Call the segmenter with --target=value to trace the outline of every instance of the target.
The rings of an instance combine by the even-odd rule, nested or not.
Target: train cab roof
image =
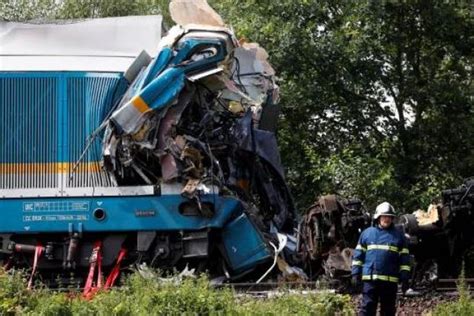
[[[45,23],[30,23],[0,22],[0,71],[22,72],[27,71],[73,71],[96,72],[125,72],[143,50],[153,57],[157,54],[158,44],[162,35],[162,16],[155,15],[150,16],[134,16],[66,21],[56,21]]]

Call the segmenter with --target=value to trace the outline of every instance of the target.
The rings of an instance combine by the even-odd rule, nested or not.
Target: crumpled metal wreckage
[[[184,26],[175,25],[161,41],[159,53],[151,63],[139,69],[128,90],[103,126],[105,130],[103,141],[103,167],[116,185],[158,185],[164,190],[179,188],[181,195],[192,202],[187,212],[194,212],[196,216],[212,217],[214,210],[201,197],[207,194],[234,196],[245,206],[245,211],[269,245],[275,249],[275,261],[271,269],[278,264],[286,275],[292,275],[306,280],[305,273],[284,261],[283,248],[296,256],[295,235],[297,219],[294,204],[285,179],[275,136],[278,111],[279,88],[276,82],[275,72],[269,63],[267,52],[256,43],[239,43],[232,30],[222,25],[202,25],[188,24]],[[189,16],[175,15],[186,10],[176,10],[176,3],[186,6],[195,4],[185,1],[173,1],[170,6],[176,20],[193,21]],[[277,234],[285,235],[285,245],[278,241]]]
[[[268,60],[268,54],[258,44],[239,42],[234,33],[210,7],[205,0],[173,0],[170,4],[170,15],[176,23],[161,40],[155,57],[134,50],[129,56],[137,57],[133,63],[127,58],[120,67],[111,67],[113,58],[103,57],[111,64],[102,68],[96,60],[93,68],[84,65],[90,54],[78,49],[86,59],[68,68],[60,61],[38,80],[52,87],[45,105],[62,113],[45,118],[53,122],[59,117],[58,135],[65,133],[71,137],[66,140],[51,132],[51,150],[38,143],[43,150],[27,155],[17,155],[0,166],[7,174],[0,184],[23,184],[23,173],[10,178],[10,168],[16,173],[18,164],[38,162],[45,171],[54,166],[52,190],[43,190],[43,195],[31,196],[26,208],[24,193],[17,190],[0,199],[7,220],[0,223],[0,261],[9,267],[32,268],[31,283],[37,270],[48,285],[62,284],[83,285],[85,295],[102,285],[103,271],[109,274],[106,284],[112,287],[123,265],[135,266],[142,275],[153,276],[153,269],[178,270],[189,267],[186,273],[208,271],[215,283],[239,280],[262,282],[270,278],[298,282],[308,280],[307,270],[301,267],[320,264],[319,257],[307,257],[306,252],[314,242],[301,234],[304,224],[300,224],[290,191],[286,182],[275,135],[279,108],[279,90],[275,72]],[[0,73],[0,80],[12,80],[11,91],[0,107],[5,109],[21,95],[28,95],[29,100],[42,94],[24,78],[36,78],[37,74],[30,70],[19,73]],[[51,37],[58,32],[59,44],[70,30],[82,30],[82,41],[86,42],[84,33],[109,21],[96,21],[82,26],[48,26]],[[29,138],[15,131],[6,135],[7,139],[19,139],[28,144]],[[54,164],[42,164],[46,159],[43,154],[53,152]],[[117,28],[107,26],[102,34],[117,34]],[[44,174],[31,174],[31,180],[43,179]],[[40,65],[44,57],[34,59]],[[22,217],[24,211],[35,213]],[[51,69],[65,70],[59,74]],[[29,101],[21,105],[28,109]],[[33,158],[25,162],[22,157]]]
[[[350,278],[353,249],[357,243],[360,232],[371,224],[371,217],[368,211],[359,199],[348,199],[335,195],[326,195],[320,197],[307,209],[300,222],[298,230],[299,235],[298,239],[299,253],[302,261],[301,264],[304,270],[308,272],[310,279],[322,278],[333,286],[343,288],[347,285]]]
[[[473,207],[474,203],[474,178],[467,178],[459,187],[443,190],[438,198],[434,199],[426,211],[418,210],[410,214],[405,214],[400,217],[398,225],[405,233],[409,240],[410,252],[413,256],[413,284],[420,286],[431,286],[441,279],[452,279],[458,277],[462,269],[463,263],[470,255],[474,241],[474,234],[472,228],[474,217]],[[467,273],[473,273],[467,268]]]
[[[258,282],[262,281],[274,267],[278,267],[281,281],[305,281],[323,274],[331,278],[350,273],[351,248],[357,241],[358,234],[371,220],[360,200],[347,200],[334,195],[321,197],[308,211],[302,219],[298,220],[291,194],[286,183],[275,136],[278,113],[279,90],[274,70],[268,61],[268,53],[256,43],[239,43],[234,34],[204,1],[191,2],[183,0],[170,3],[171,13],[176,22],[187,25],[173,27],[161,42],[158,56],[147,66],[141,69],[118,106],[108,119],[103,144],[103,166],[117,185],[155,184],[160,183],[162,188],[171,185],[181,188],[181,195],[194,202],[199,216],[212,217],[214,210],[201,200],[201,196],[208,193],[235,196],[245,207],[245,211],[273,251],[274,262]],[[197,20],[211,25],[186,24]],[[196,17],[192,12],[207,12]]]
[[[212,276],[225,276],[224,280],[235,280],[253,274],[249,279],[262,281],[279,267],[288,278],[306,278],[305,274],[295,266],[297,254],[295,231],[297,220],[294,204],[285,180],[275,136],[279,93],[275,75],[264,49],[253,43],[241,43],[204,0],[175,0],[170,3],[171,16],[177,23],[159,43],[156,56],[152,58],[144,51],[153,51],[157,45],[148,43],[161,35],[161,17],[147,18],[147,28],[142,31],[136,25],[138,17],[32,26],[14,23],[0,23],[7,41],[17,42],[16,49],[0,55],[0,59],[17,60],[11,71],[0,66],[0,83],[8,92],[0,102],[0,110],[8,124],[18,125],[22,117],[11,112],[11,103],[37,119],[38,131],[6,128],[0,136],[0,143],[8,146],[0,148],[0,207],[4,212],[0,227],[0,263],[10,268],[31,268],[30,288],[37,270],[47,285],[83,286],[85,295],[104,285],[102,280],[107,273],[106,284],[112,287],[123,266],[135,266],[144,276],[154,269],[180,270],[189,265],[189,271],[209,271]],[[141,55],[133,45],[98,45],[104,40],[134,26],[127,36],[137,33],[144,50]],[[48,33],[48,43],[38,46],[38,55],[29,55],[22,38],[33,38]],[[74,32],[78,32],[77,48],[57,49]],[[40,106],[51,111],[45,115],[37,111],[35,100],[43,100]],[[100,34],[89,42],[87,34],[91,29]],[[94,54],[102,50],[107,53],[98,57]]]

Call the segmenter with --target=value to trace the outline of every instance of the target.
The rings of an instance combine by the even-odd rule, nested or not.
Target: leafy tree
[[[239,32],[240,36],[259,43],[266,48],[282,79],[283,118],[279,137],[289,179],[299,202],[306,206],[317,194],[337,191],[345,195],[357,195],[365,199],[370,206],[386,198],[403,210],[412,210],[416,207],[425,205],[440,189],[453,185],[462,178],[469,176],[473,165],[472,113],[473,101],[472,65],[473,57],[473,28],[472,9],[464,3],[444,3],[432,1],[403,2],[293,1],[274,1],[214,0],[215,4]]]
[[[85,18],[108,17],[120,16],[141,15],[147,15],[162,14],[166,17],[169,17],[167,5],[168,7],[169,0],[99,0],[65,0],[59,12],[59,16],[62,18]]]
[[[45,20],[60,19],[77,19],[107,17],[139,15],[146,15],[163,14],[168,23],[169,20],[168,7],[169,0],[64,0],[60,1],[54,0],[3,0],[0,3],[0,20],[13,21]]]
[[[10,21],[19,22],[44,18],[50,17],[52,12],[56,12],[57,6],[53,0],[0,0],[0,21]]]

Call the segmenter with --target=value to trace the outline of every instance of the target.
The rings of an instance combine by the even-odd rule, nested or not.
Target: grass
[[[450,316],[454,315],[459,316],[469,316],[474,315],[474,301],[470,294],[469,287],[466,281],[465,277],[465,273],[464,264],[459,277],[457,286],[459,297],[457,301],[441,304],[437,306],[434,310],[432,314],[434,316]]]
[[[126,277],[122,287],[98,293],[93,300],[85,300],[77,293],[56,293],[39,286],[34,291],[29,291],[26,287],[27,280],[23,272],[0,270],[0,315],[175,315],[327,315],[355,315],[349,296],[329,293],[322,293],[305,295],[290,293],[276,298],[261,299],[237,297],[231,289],[216,289],[211,287],[208,279],[205,275],[192,279],[186,279],[178,283],[161,281],[157,278],[153,279],[146,279],[136,273]]]

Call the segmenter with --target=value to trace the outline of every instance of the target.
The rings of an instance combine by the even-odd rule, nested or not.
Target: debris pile
[[[369,225],[370,217],[359,200],[345,200],[336,196],[325,196],[312,206],[298,225],[293,201],[285,180],[275,136],[278,113],[279,88],[276,82],[275,72],[268,60],[268,53],[256,43],[241,43],[206,1],[175,0],[170,3],[170,14],[176,24],[160,42],[159,53],[149,65],[140,69],[125,95],[108,120],[103,143],[103,167],[117,186],[138,185],[154,185],[166,192],[178,193],[194,203],[186,212],[205,217],[212,217],[215,210],[200,198],[209,193],[236,197],[241,201],[247,214],[275,252],[274,263],[264,276],[276,266],[281,272],[280,279],[295,281],[308,279],[304,271],[296,266],[302,266],[313,278],[323,273],[332,278],[350,271],[351,250],[345,248],[354,247],[361,229]]]
[[[361,201],[357,199],[347,199],[334,195],[321,196],[308,210],[301,221],[299,232],[301,241],[299,251],[303,258],[305,270],[312,271],[311,277],[323,274],[330,279],[346,276],[350,276],[351,267],[352,249],[356,244],[361,231],[370,225],[371,220],[370,215],[363,205]]]
[[[268,53],[256,43],[240,43],[230,28],[226,27],[219,16],[204,1],[171,1],[170,6],[171,16],[178,25],[174,26],[162,40],[158,54],[150,64],[140,70],[119,104],[107,120],[103,143],[103,167],[117,186],[140,185],[154,185],[163,191],[178,193],[192,201],[196,207],[189,210],[205,217],[212,217],[214,210],[200,199],[206,193],[237,197],[246,208],[246,212],[263,233],[278,232],[293,234],[296,220],[293,202],[285,180],[275,136],[279,94],[274,70],[268,61]]]
[[[401,216],[398,224],[408,237],[410,246],[410,252],[414,257],[414,267],[413,282],[419,286],[431,285],[441,278],[453,278],[459,275],[464,257],[474,241],[474,235],[472,231],[474,196],[474,179],[466,179],[462,185],[456,188],[442,191],[440,203],[434,203],[429,206],[427,211],[418,210],[410,214],[406,214]]]

